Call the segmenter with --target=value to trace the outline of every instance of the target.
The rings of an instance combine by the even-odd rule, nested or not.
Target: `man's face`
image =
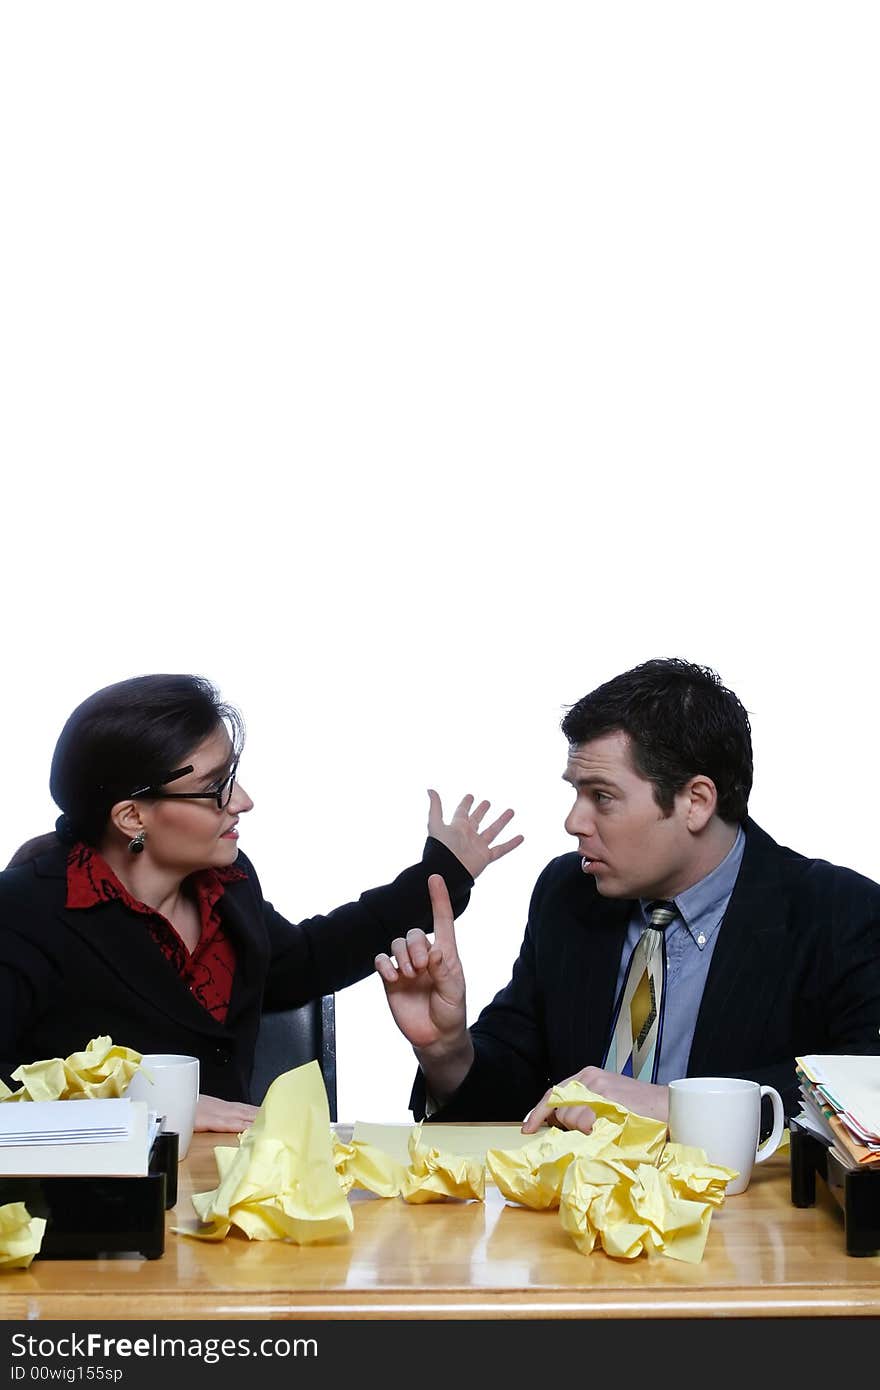
[[[571,748],[564,777],[575,789],[576,801],[565,822],[566,831],[577,838],[578,848],[585,861],[584,872],[595,878],[598,893],[609,898],[672,898],[693,882],[689,869],[695,858],[694,838],[686,825],[689,798],[686,792],[676,797],[673,812],[666,817],[655,799],[652,784],[635,770],[631,756],[629,736],[619,730]]]

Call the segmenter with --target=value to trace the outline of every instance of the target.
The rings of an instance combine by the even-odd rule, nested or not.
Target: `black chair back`
[[[335,996],[328,994],[298,1008],[267,1012],[262,1015],[257,1040],[251,1083],[251,1103],[260,1105],[272,1081],[282,1073],[312,1060],[319,1062],[326,1089],[331,1121],[337,1120],[335,1014]]]

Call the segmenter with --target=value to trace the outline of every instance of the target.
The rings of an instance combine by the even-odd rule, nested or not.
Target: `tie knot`
[[[664,900],[658,900],[648,904],[647,910],[650,926],[658,930],[663,930],[677,914],[677,910],[673,902]]]

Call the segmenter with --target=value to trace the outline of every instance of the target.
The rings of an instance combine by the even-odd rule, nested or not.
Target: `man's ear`
[[[119,833],[128,840],[133,839],[139,832],[145,828],[141,807],[134,800],[127,800],[116,803],[111,809],[109,818],[110,822]]]
[[[686,820],[687,828],[695,833],[703,830],[717,810],[717,790],[712,779],[700,774],[690,780],[683,790],[683,794],[687,797]]]

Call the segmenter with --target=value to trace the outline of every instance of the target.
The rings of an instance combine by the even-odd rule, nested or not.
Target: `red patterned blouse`
[[[224,1022],[228,1011],[236,965],[234,949],[222,930],[219,906],[227,884],[247,877],[241,868],[204,869],[191,876],[201,924],[201,934],[194,951],[190,953],[171,923],[155,909],[136,900],[127,890],[96,850],[80,842],[71,849],[67,865],[67,908],[86,909],[111,901],[121,901],[125,907],[143,918],[144,925],[163,954],[177,971],[196,999],[218,1022]]]

